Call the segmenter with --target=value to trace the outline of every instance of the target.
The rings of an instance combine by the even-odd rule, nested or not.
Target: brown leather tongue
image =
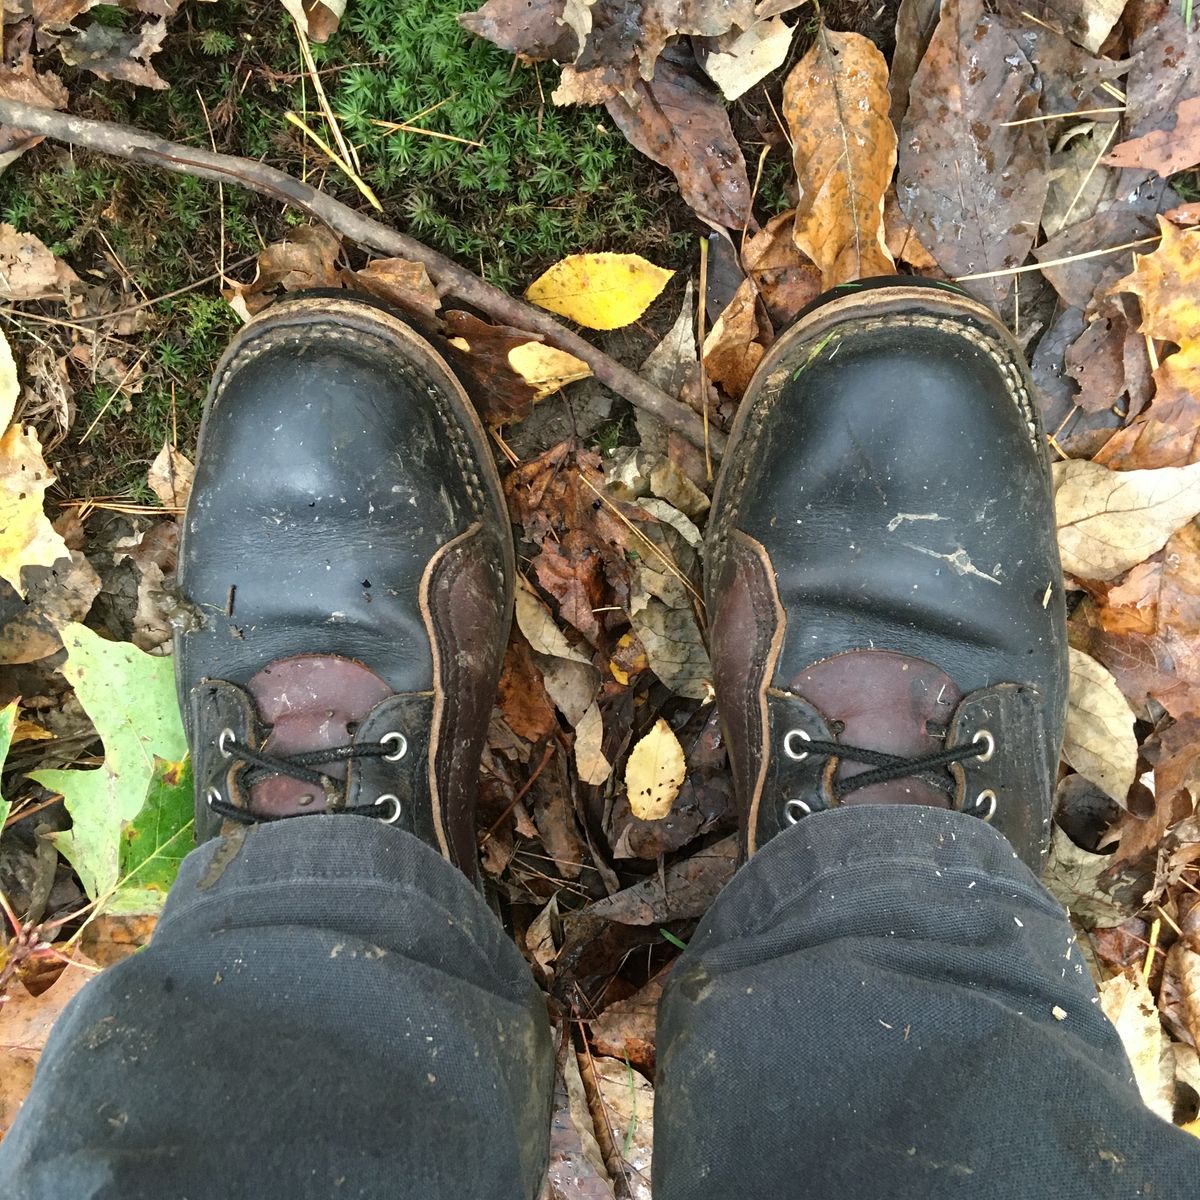
[[[933,735],[931,727],[944,732],[963,696],[947,673],[926,661],[889,651],[863,650],[847,652],[813,664],[798,675],[790,688],[844,727],[836,739],[843,743],[912,759],[945,750],[945,738]],[[876,784],[848,793],[843,804],[900,803],[950,807],[948,793],[914,776]],[[839,782],[875,768],[850,761],[840,759],[836,777]]]
[[[276,661],[257,673],[247,684],[263,722],[273,728],[262,748],[264,753],[285,757],[300,753],[349,745],[353,740],[351,726],[360,723],[375,706],[392,694],[392,689],[375,673],[355,660],[334,656],[303,655]],[[266,777],[252,786],[250,796],[252,810],[270,816],[323,810],[327,804],[322,790],[313,784],[282,775]],[[346,763],[332,763],[313,768],[330,777],[345,780]]]

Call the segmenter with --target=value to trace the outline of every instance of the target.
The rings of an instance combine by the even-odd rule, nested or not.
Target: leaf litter
[[[825,286],[892,271],[958,281],[998,309],[1029,354],[1055,463],[1061,546],[1071,602],[1071,695],[1048,884],[1069,909],[1149,1105],[1191,1129],[1197,1117],[1200,945],[1200,533],[1200,218],[1196,115],[1200,97],[1200,36],[1166,0],[1075,0],[1050,12],[1011,2],[902,0],[892,31],[834,3],[819,15],[794,3],[647,3],[621,23],[615,1],[491,0],[460,24],[545,74],[545,102],[587,106],[654,163],[694,216],[687,257],[658,262],[586,245],[529,282],[528,298],[586,329],[723,434],[765,348]],[[679,950],[737,863],[736,820],[708,662],[699,572],[715,455],[639,409],[630,420],[581,363],[536,334],[445,303],[421,264],[363,255],[320,226],[300,224],[261,252],[249,282],[225,281],[225,299],[244,320],[284,293],[315,287],[361,290],[401,309],[463,376],[507,461],[506,492],[521,554],[516,617],[481,772],[479,836],[484,869],[521,944],[569,1025],[550,1189],[555,1196],[642,1195],[654,1074],[654,1005]],[[40,864],[17,900],[40,919],[57,877],[70,884],[48,912],[88,924],[86,944],[104,963],[145,939],[191,835],[188,768],[170,685],[169,626],[180,509],[190,484],[191,447],[168,440],[148,474],[149,511],[128,513],[118,535],[97,539],[95,512],[67,508],[53,489],[55,447],[81,435],[68,372],[105,372],[126,401],[137,399],[138,361],[94,337],[0,346],[0,578],[0,656],[15,675],[0,697],[0,741],[7,739],[0,863]],[[72,101],[56,70],[73,63],[114,86],[163,87],[154,65],[180,5],[131,10],[124,30],[107,30],[79,0],[67,0],[35,30],[6,13],[15,51],[0,70],[0,94],[63,108]],[[0,225],[0,295],[15,310],[93,320],[106,337],[137,337],[142,322],[97,299],[85,261],[67,261],[18,227]],[[39,996],[12,991],[46,1028],[86,970],[70,967]],[[334,33],[341,5],[287,5],[313,42]],[[37,141],[7,130],[2,163]],[[140,701],[101,705],[102,687]],[[711,230],[707,258],[689,249]]]

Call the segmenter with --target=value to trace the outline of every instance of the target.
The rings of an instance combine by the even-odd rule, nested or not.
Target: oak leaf
[[[538,306],[592,329],[609,330],[623,327],[638,319],[663,290],[674,272],[656,266],[637,254],[593,253],[572,255],[553,265],[528,287],[525,297]]]
[[[858,278],[894,273],[894,265],[885,243],[882,217],[884,196],[896,164],[897,138],[888,116],[887,63],[878,48],[864,36],[820,28],[816,42],[785,80],[783,95],[784,115],[792,134],[794,163],[800,192],[793,234],[797,246],[820,268],[824,288]]]
[[[1134,271],[1120,280],[1112,290],[1133,293],[1139,297],[1143,318],[1141,330],[1155,339],[1174,342],[1192,362],[1200,362],[1200,229],[1183,230],[1159,216],[1160,243],[1154,252],[1137,258]]]
[[[1176,530],[1200,513],[1200,463],[1184,467],[1121,472],[1084,460],[1072,460],[1054,465],[1059,546],[1065,571],[1082,579],[1110,581],[1159,550]]]
[[[625,770],[625,783],[630,806],[635,816],[643,820],[660,820],[668,814],[684,780],[686,771],[684,755],[677,737],[665,719],[659,718],[649,732],[635,745],[628,758]]]
[[[1135,778],[1137,763],[1137,743],[1134,731],[1135,715],[1110,672],[1088,655],[1072,647],[1069,651],[1070,681],[1067,716],[1062,753],[1063,759],[1123,807]]]

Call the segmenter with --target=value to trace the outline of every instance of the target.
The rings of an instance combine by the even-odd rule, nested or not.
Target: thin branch
[[[543,335],[548,343],[586,361],[599,381],[637,407],[652,414],[702,448],[705,444],[704,424],[699,415],[560,324],[550,314],[522,303],[420,242],[362,214],[280,170],[260,162],[169,142],[128,126],[86,119],[13,100],[0,99],[0,123],[59,141],[185,175],[239,185],[309,213],[352,242],[383,255],[400,257],[424,264],[440,291],[475,307],[500,322]],[[715,455],[723,450],[725,438],[711,429],[708,443]]]

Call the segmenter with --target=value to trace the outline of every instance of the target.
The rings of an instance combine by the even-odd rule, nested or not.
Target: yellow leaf
[[[6,429],[12,420],[20,389],[10,344],[4,334],[0,331],[0,430]]]
[[[1137,257],[1135,270],[1116,284],[1112,290],[1130,292],[1139,296],[1143,319],[1140,330],[1158,340],[1174,342],[1181,347],[1181,353],[1200,354],[1200,229],[1181,230],[1160,216],[1159,221],[1162,238],[1159,247],[1151,254]]]
[[[0,440],[0,578],[7,580],[23,598],[26,593],[21,581],[21,569],[25,566],[50,566],[60,558],[70,555],[66,545],[52,527],[43,512],[43,495],[54,479],[43,461],[39,438],[33,429],[26,430],[19,424],[10,427]],[[6,394],[0,391],[0,411],[11,410]],[[5,368],[0,360],[0,375]]]
[[[661,717],[655,725],[635,746],[626,764],[625,781],[629,803],[635,817],[645,820],[659,820],[667,816],[683,782],[686,771],[684,754],[676,736],[667,722]]]
[[[572,355],[553,346],[533,341],[512,348],[507,355],[510,366],[529,384],[535,389],[535,403],[572,382],[590,377],[592,372],[588,364]]]
[[[595,253],[569,256],[552,266],[527,289],[526,298],[541,307],[592,329],[607,330],[623,327],[638,319],[662,291],[675,272],[658,267],[637,254]]]
[[[824,288],[859,278],[893,273],[895,268],[885,242],[882,203],[897,162],[897,138],[889,116],[890,102],[886,61],[876,45],[860,34],[821,29],[814,44],[785,80],[783,93],[784,115],[790,129],[800,197],[795,217],[793,235],[796,246],[821,269]]]

